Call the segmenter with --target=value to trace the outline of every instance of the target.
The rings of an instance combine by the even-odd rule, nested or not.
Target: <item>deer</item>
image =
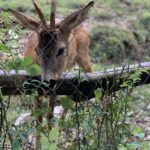
[[[82,68],[84,72],[92,72],[92,64],[90,56],[90,47],[89,49],[90,42],[88,34],[84,27],[80,25],[86,18],[91,8],[94,4],[94,1],[89,2],[86,6],[70,14],[62,20],[55,17],[56,8],[56,4],[55,0],[51,0],[51,4],[50,23],[46,21],[45,17],[38,3],[37,4],[34,0],[33,3],[36,11],[38,15],[39,19],[37,19],[34,17],[26,15],[23,13],[10,9],[9,10],[22,25],[26,28],[32,31],[29,37],[30,37],[26,45],[23,55],[26,57],[31,56],[34,63],[39,64],[43,70],[41,75],[42,81],[49,81],[52,79],[56,80],[59,79],[63,72],[64,72],[68,69],[72,68],[76,63]],[[56,100],[56,96],[50,96],[49,103],[48,105],[53,112]],[[36,108],[41,110],[41,101],[37,97]],[[49,121],[53,118],[53,114],[51,112],[47,117]],[[41,123],[43,121],[40,115],[37,122]],[[51,129],[51,125],[49,124],[49,125]]]

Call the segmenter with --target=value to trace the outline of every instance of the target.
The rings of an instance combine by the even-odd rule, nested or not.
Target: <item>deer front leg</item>
[[[50,96],[49,99],[48,106],[50,110],[50,111],[47,115],[48,129],[50,129],[51,131],[52,127],[52,120],[54,116],[54,108],[56,103],[57,97],[55,96]]]
[[[35,150],[37,150],[41,149],[40,138],[41,140],[41,133],[40,132],[43,119],[41,112],[37,117],[36,120],[36,133],[35,146]],[[36,96],[35,99],[35,112],[38,111],[40,112],[42,109],[42,97],[38,96]]]

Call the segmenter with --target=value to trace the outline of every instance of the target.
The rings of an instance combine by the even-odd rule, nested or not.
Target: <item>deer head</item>
[[[50,17],[50,25],[48,25],[46,20],[40,8],[37,3],[33,2],[36,11],[38,15],[40,20],[35,19],[34,17],[28,16],[22,13],[9,9],[10,12],[27,28],[36,32],[38,36],[38,40],[36,48],[36,50],[41,67],[43,71],[42,75],[42,79],[45,80],[49,80],[53,78],[55,78],[61,75],[61,73],[65,70],[66,60],[67,55],[69,38],[72,30],[76,27],[81,24],[84,19],[86,18],[88,13],[90,9],[94,4],[94,1],[92,1],[86,5],[86,6],[79,10],[69,15],[62,21],[58,24],[55,23],[55,13],[56,5],[55,0],[52,0],[52,4],[51,5],[52,7]]]

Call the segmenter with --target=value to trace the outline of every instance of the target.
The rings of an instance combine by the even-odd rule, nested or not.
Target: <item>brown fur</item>
[[[71,14],[63,20],[62,21],[58,19],[54,20],[53,19],[54,15],[52,15],[53,24],[50,23],[50,28],[49,26],[45,19],[43,14],[39,6],[34,2],[34,5],[39,17],[42,23],[38,23],[40,22],[34,18],[15,11],[14,10],[10,10],[13,15],[26,27],[34,31],[30,34],[28,42],[24,52],[24,56],[27,57],[27,56],[31,56],[33,60],[33,63],[38,63],[40,64],[43,71],[42,76],[42,80],[47,80],[59,78],[62,73],[63,72],[70,68],[77,63],[80,67],[82,67],[85,72],[90,72],[92,71],[91,66],[91,62],[89,54],[90,53],[89,46],[89,39],[88,35],[83,26],[79,26],[85,18],[86,18],[87,14],[92,6],[93,6],[94,2],[93,1],[81,9]],[[56,9],[52,9],[53,12]],[[58,55],[61,53],[59,57]]]
[[[92,65],[89,54],[90,53],[89,46],[90,43],[88,34],[87,33],[83,26],[78,26],[80,27],[75,28],[70,36],[71,39],[69,40],[71,41],[69,47],[68,51],[69,53],[67,58],[66,56],[65,62],[66,60],[64,71],[67,69],[69,69],[75,65],[76,63],[81,67],[82,67],[85,72],[91,72],[91,63]],[[37,54],[35,49],[38,43],[38,37],[36,32],[31,32],[33,33],[30,33],[26,47],[23,54],[25,57],[30,56],[32,57],[33,61],[33,63],[39,64],[39,62]]]

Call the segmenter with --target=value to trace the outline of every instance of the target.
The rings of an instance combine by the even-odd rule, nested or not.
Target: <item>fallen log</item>
[[[144,62],[146,63],[141,63],[112,69],[108,69],[108,70],[90,73],[72,73],[74,72],[63,73],[62,77],[58,80],[51,80],[48,84],[47,95],[67,95],[75,97],[78,101],[87,100],[90,98],[94,97],[94,91],[98,88],[102,89],[103,94],[110,93],[117,91],[120,89],[124,88],[123,83],[127,82],[133,86],[137,86],[146,84],[150,83],[150,62]],[[9,72],[4,71],[0,70],[0,85],[1,91],[3,95],[19,95],[25,92],[23,87],[24,83],[28,83],[32,81],[32,79],[35,80],[35,78],[39,80],[40,80],[40,76],[35,77],[27,75],[26,71],[22,70],[21,70],[17,73],[13,70]],[[43,84],[39,84],[37,90],[40,95],[44,95],[45,90],[44,92],[40,92],[40,87]],[[25,94],[32,94],[32,89],[33,87],[31,85],[31,89],[28,89]]]

